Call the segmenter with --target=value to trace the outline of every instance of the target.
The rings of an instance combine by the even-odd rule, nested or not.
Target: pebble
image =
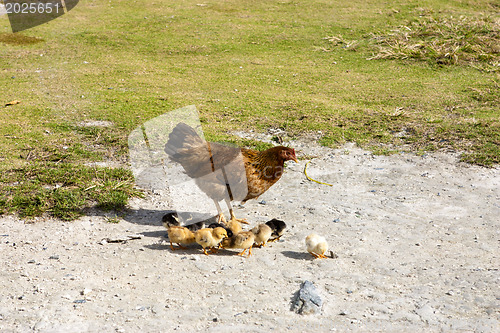
[[[292,302],[292,308],[296,313],[304,315],[311,314],[316,314],[320,313],[323,302],[316,289],[313,283],[307,280],[301,284],[300,290],[296,294]]]
[[[86,295],[90,293],[91,291],[92,293],[92,289],[88,288],[84,288],[80,293],[82,295]]]
[[[415,311],[415,313],[419,315],[422,319],[423,320],[429,323],[433,322],[435,318],[435,309],[430,306],[431,305],[426,304],[424,305]]]

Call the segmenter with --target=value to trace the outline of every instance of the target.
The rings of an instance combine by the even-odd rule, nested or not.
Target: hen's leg
[[[221,208],[218,202],[219,201],[213,200],[218,212],[218,214],[217,223],[221,223],[221,221],[225,223],[226,223],[226,220]]]
[[[228,207],[230,214],[230,220],[233,221],[239,222],[245,224],[250,224],[245,220],[247,219],[239,219],[235,217],[230,200],[227,198],[225,198],[225,201]]]

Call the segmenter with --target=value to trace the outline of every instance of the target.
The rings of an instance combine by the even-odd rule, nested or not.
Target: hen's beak
[[[299,163],[296,157],[294,156],[292,160],[297,163]]]

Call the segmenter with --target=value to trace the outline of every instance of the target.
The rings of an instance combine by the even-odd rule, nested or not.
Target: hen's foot
[[[223,224],[227,223],[225,216],[221,213],[220,213],[217,218],[217,223],[225,223]]]
[[[241,219],[237,218],[233,215],[229,221],[230,222],[238,222],[244,224],[249,224],[246,219]]]

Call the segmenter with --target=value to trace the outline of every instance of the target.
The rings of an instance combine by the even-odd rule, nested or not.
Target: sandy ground
[[[272,328],[282,332],[376,331],[398,332],[500,332],[499,244],[500,238],[500,169],[487,169],[458,163],[455,155],[438,153],[421,157],[408,154],[377,156],[352,146],[334,150],[297,143],[295,147],[313,158],[308,170],[310,176],[335,186],[322,185],[306,180],[303,171],[306,161],[289,164],[282,179],[258,200],[249,201],[244,208],[235,209],[237,216],[247,218],[252,225],[279,217],[289,225],[281,240],[265,248],[255,250],[250,258],[242,258],[227,250],[206,257],[196,245],[185,251],[170,251],[160,217],[167,208],[161,191],[131,202],[129,213],[117,223],[108,223],[104,215],[86,216],[70,223],[41,218],[29,224],[12,216],[0,217],[1,288],[0,299],[0,332],[193,332],[269,332]],[[324,302],[321,315],[299,315],[290,310],[292,297],[305,279],[314,282]],[[304,238],[313,231],[326,237],[338,259],[315,260],[305,251]],[[138,234],[143,237],[122,243],[101,243],[102,239]]]

